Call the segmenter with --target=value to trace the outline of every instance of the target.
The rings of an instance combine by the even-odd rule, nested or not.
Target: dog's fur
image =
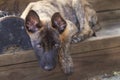
[[[93,29],[94,27],[97,23],[97,18],[96,13],[88,2],[84,0],[42,0],[44,1],[33,2],[29,3],[29,4],[24,11],[21,16],[21,18],[25,19],[25,24],[26,30],[28,34],[30,37],[32,45],[39,60],[40,64],[41,67],[46,70],[50,70],[54,68],[56,64],[56,61],[57,57],[58,57],[62,67],[63,71],[68,74],[72,72],[73,72],[73,64],[72,59],[69,53],[69,49],[71,41],[76,42],[83,40],[93,35],[94,31]]]

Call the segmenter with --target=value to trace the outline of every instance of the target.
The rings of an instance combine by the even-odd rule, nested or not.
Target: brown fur
[[[97,24],[97,19],[96,12],[92,9],[90,4],[84,0],[46,0],[43,1],[33,2],[28,5],[21,16],[21,18],[25,19],[26,21],[26,16],[28,16],[29,12],[32,10],[34,10],[38,16],[40,20],[40,22],[36,20],[38,22],[32,21],[36,24],[41,23],[43,27],[44,26],[49,26],[50,30],[54,30],[58,31],[62,30],[61,31],[59,34],[59,39],[61,43],[61,47],[59,52],[59,60],[61,64],[62,68],[64,72],[69,74],[69,73],[73,72],[73,64],[72,59],[69,53],[69,49],[71,41],[76,42],[83,40],[93,35],[94,31],[91,28],[95,26],[90,26],[89,22],[90,22],[95,25]],[[41,35],[42,34],[38,34],[45,29],[46,29],[45,27],[39,28],[40,27],[35,27],[38,29],[35,29],[35,33],[30,33],[27,28],[27,30],[29,37],[30,35],[31,41],[31,42],[38,39],[38,37],[39,35],[42,39],[42,36],[46,34],[45,33]],[[55,16],[56,11],[57,12],[59,12],[60,17]],[[62,27],[56,27],[58,25]],[[55,28],[54,26],[53,24],[55,24]],[[53,19],[50,18],[54,17],[53,18]],[[56,23],[57,20],[57,24]],[[56,32],[55,34],[57,34]]]

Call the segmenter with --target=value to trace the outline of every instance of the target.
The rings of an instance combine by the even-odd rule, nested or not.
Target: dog
[[[73,63],[72,58],[71,58],[69,49],[71,41],[75,43],[84,40],[89,37],[93,35],[95,31],[94,32],[93,28],[97,23],[97,17],[96,13],[89,3],[87,1],[83,0],[44,0],[42,1],[32,2],[28,4],[28,5],[24,11],[23,12],[21,16],[25,21],[25,27],[28,34],[31,40],[31,43],[38,59],[40,65],[42,69],[49,71],[54,69],[56,66],[57,61],[59,61],[63,71],[65,72],[63,73],[69,74],[73,73]]]

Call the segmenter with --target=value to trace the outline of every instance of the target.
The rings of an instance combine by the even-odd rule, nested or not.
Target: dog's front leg
[[[68,44],[62,46],[59,56],[59,61],[63,71],[64,71],[64,73],[69,75],[69,74],[73,73],[73,63],[72,59],[70,55],[69,49],[70,45],[70,43],[66,43]]]
[[[88,22],[86,14],[87,14],[84,9],[84,5],[82,4],[82,0],[73,0],[72,4],[73,3],[73,5],[72,5],[74,10],[76,14],[76,17],[79,23],[78,30],[79,28],[79,32],[74,36],[73,35],[73,40],[71,41],[75,42],[78,42],[87,38],[91,36],[92,36],[93,32],[93,31],[89,25],[89,22]]]

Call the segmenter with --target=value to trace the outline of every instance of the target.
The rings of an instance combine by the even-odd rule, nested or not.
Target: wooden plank
[[[71,48],[71,52],[72,51],[71,53],[79,53],[87,52],[97,50],[111,48],[120,46],[120,37],[118,36],[119,37],[115,37],[111,36],[113,37],[103,37],[105,38],[100,37],[102,38],[98,37],[97,39],[97,37],[93,39],[84,41],[78,44],[73,44]]]
[[[112,20],[119,19],[120,17],[119,13],[120,15],[120,4],[119,6],[120,2],[119,0],[86,0],[91,3],[93,7],[97,12],[98,14],[97,13],[99,21],[102,22],[100,21]]]
[[[0,72],[0,79],[3,80],[57,80],[55,79],[60,80],[67,80],[67,78],[60,70],[60,68],[56,68],[55,70],[48,72],[41,70],[41,68],[39,67],[37,62],[30,62],[32,63],[28,63],[16,65],[3,67],[0,68],[1,69]]]
[[[79,52],[77,56],[76,53],[73,57],[75,65],[75,70],[76,72],[71,76],[71,80],[78,80],[82,78],[86,78],[89,77],[89,76],[93,77],[93,76],[107,73],[115,71],[119,71],[120,70],[119,66],[120,67],[119,63],[120,65],[119,59],[120,61],[120,48],[114,48],[112,49],[108,49],[97,51],[87,52],[89,53],[83,54],[79,54]],[[86,80],[88,79],[84,79]]]
[[[105,12],[97,13],[99,21],[101,22],[101,21],[105,22],[103,21],[114,20],[120,19],[120,10],[116,10],[114,11],[109,11]]]
[[[98,18],[100,22],[102,21],[113,20],[120,19],[120,14],[119,16],[120,12],[120,4],[119,6],[120,2],[119,0],[86,0],[91,3],[93,7],[97,12]]]
[[[54,70],[49,72],[41,70],[41,68],[39,67],[37,62],[35,61],[36,62],[23,63],[16,65],[6,66],[0,67],[0,79],[3,80],[17,80],[15,79],[20,80],[40,80],[38,79],[45,80],[83,80],[89,77],[91,77],[99,74],[106,73],[113,71],[120,70],[119,67],[120,67],[119,63],[120,65],[120,47],[116,47],[118,48],[106,49],[97,51],[87,52],[83,54],[78,54],[80,53],[74,54],[72,54],[73,59],[75,68],[74,66],[75,72],[70,76],[64,75],[60,68],[60,66],[56,66],[58,67]]]
[[[112,10],[116,10],[120,9],[120,4],[119,6],[120,2],[119,0],[86,0],[89,2],[93,5],[93,8],[97,11],[104,11],[102,12]]]
[[[0,66],[11,65],[22,63],[27,62],[35,61],[36,59],[35,55],[33,51],[34,50],[30,50],[26,51],[20,51],[12,54],[11,52],[11,54],[7,53],[0,55]]]

